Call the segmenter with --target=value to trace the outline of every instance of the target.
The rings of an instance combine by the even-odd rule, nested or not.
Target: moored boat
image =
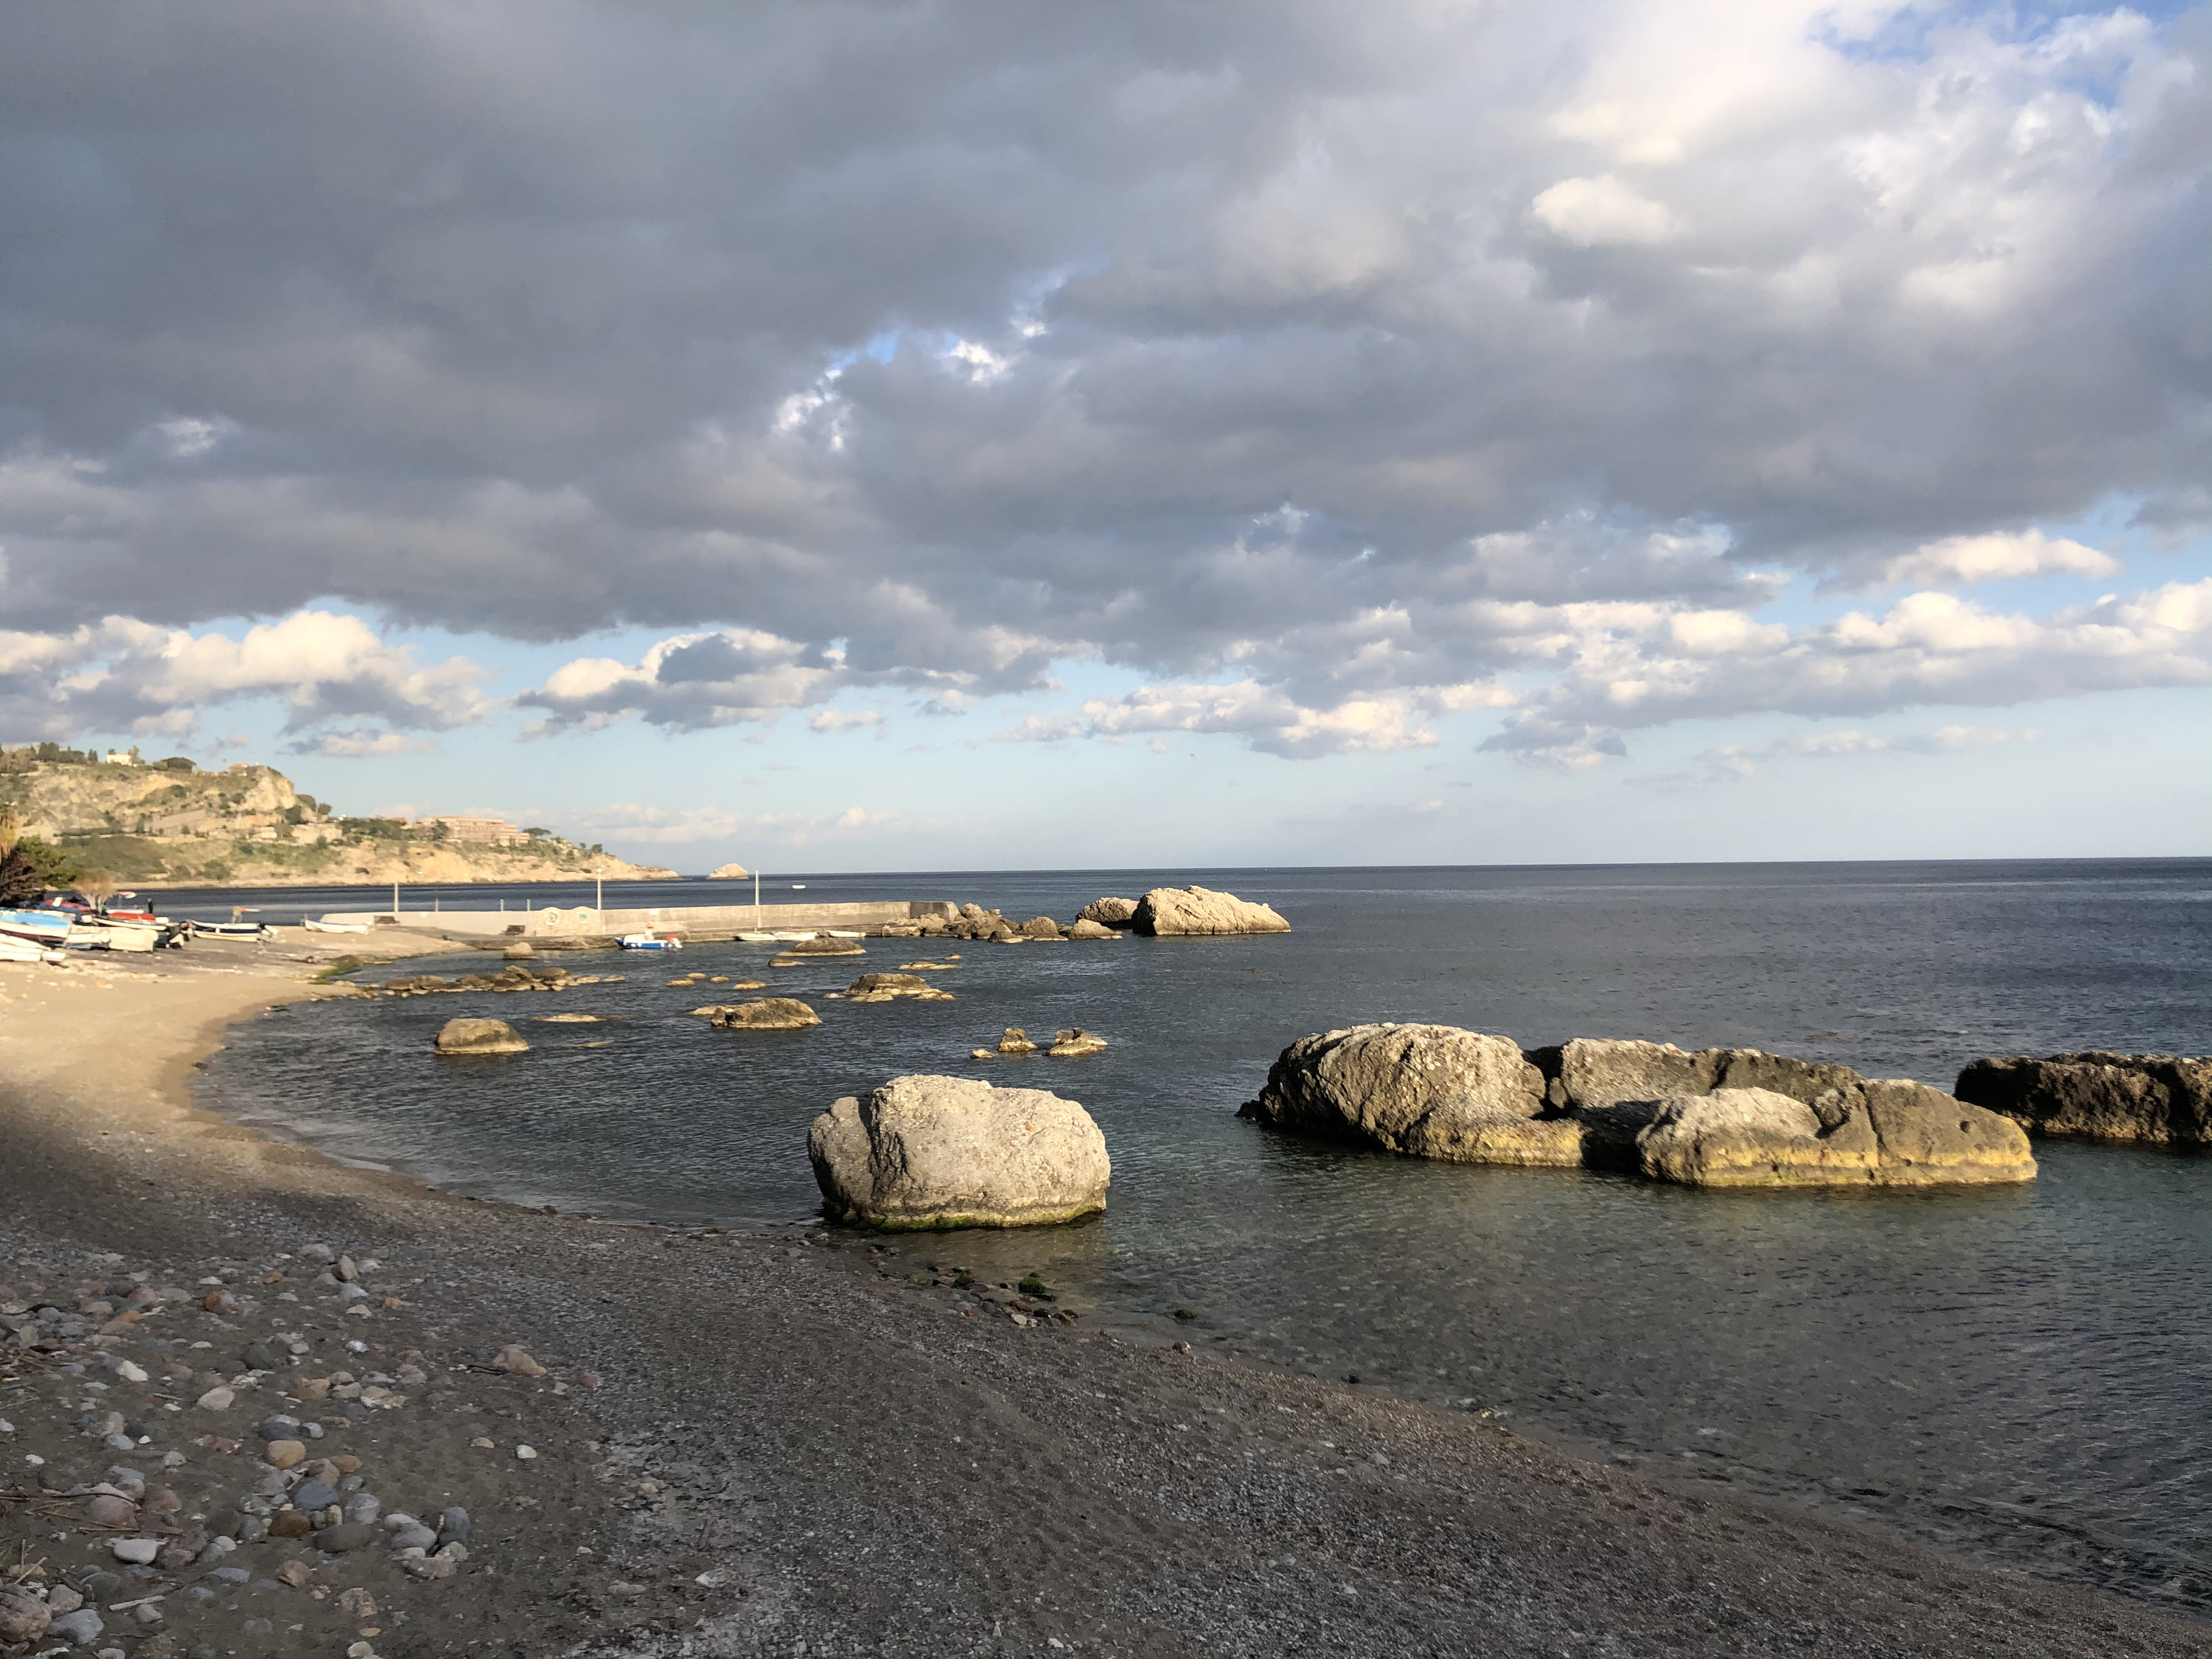
[[[623,948],[642,950],[679,950],[684,948],[682,940],[675,936],[657,936],[647,933],[638,933],[622,936],[618,942]]]

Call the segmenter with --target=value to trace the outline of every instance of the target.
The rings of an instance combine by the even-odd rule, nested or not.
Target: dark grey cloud
[[[283,6],[215,1],[189,9],[18,6],[0,72],[0,623],[55,638],[118,611],[164,628],[342,599],[406,623],[551,641],[639,625],[672,635],[649,660],[557,677],[530,696],[556,725],[643,714],[677,726],[765,718],[859,684],[960,696],[1035,685],[1056,656],[1099,657],[1152,676],[1257,689],[1188,716],[1306,753],[1336,732],[1407,732],[1589,639],[1590,605],[1751,612],[1792,572],[1863,586],[1956,538],[2016,534],[2126,494],[2160,526],[2197,513],[2212,453],[2212,23],[2201,6],[2156,24],[2123,10],[2003,32],[1972,8],[1937,16],[1914,54],[1856,52],[1881,6],[1584,4],[1493,9],[1330,3]],[[1611,726],[1568,684],[1507,743]],[[1154,718],[1088,714],[1090,730]]]

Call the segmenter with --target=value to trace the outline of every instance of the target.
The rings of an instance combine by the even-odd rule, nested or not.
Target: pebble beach
[[[351,994],[316,977],[332,951],[289,930],[270,946],[211,942],[152,958],[0,969],[0,1651],[137,1656],[951,1654],[2212,1654],[2212,1630],[2088,1590],[2003,1577],[1866,1530],[1575,1459],[1476,1415],[1091,1329],[1041,1285],[985,1283],[960,1270],[957,1238],[882,1237],[840,1228],[781,1235],[600,1223],[462,1198],[257,1135],[193,1109],[186,1080],[234,1021],[272,1006]],[[379,937],[390,954],[450,946]]]

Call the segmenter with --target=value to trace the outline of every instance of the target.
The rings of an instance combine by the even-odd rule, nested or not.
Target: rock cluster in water
[[[1288,933],[1289,923],[1269,906],[1194,885],[1187,889],[1156,888],[1139,899],[1104,896],[1083,908],[1073,922],[1064,925],[1044,915],[1020,920],[968,902],[950,918],[933,917],[884,927],[884,933],[903,937],[954,938],[1003,944],[1117,939],[1124,931],[1159,937]]]
[[[1954,1088],[1959,1097],[2001,1114],[2037,1134],[2134,1142],[2187,1151],[2212,1146],[2212,1058],[2086,1051],[2036,1059],[2025,1056],[1978,1060],[1961,1071]]]
[[[2009,1119],[1913,1081],[1867,1079],[1849,1068],[1730,1048],[1687,1053],[1669,1044],[1589,1039],[1524,1052],[1508,1038],[1439,1025],[1374,1024],[1305,1036],[1283,1051],[1262,1092],[1239,1115],[1274,1127],[1367,1144],[1409,1155],[1470,1163],[1612,1169],[1692,1186],[1911,1185],[2025,1182],[2037,1173],[2024,1133]]]
[[[808,1152],[830,1218],[894,1229],[1019,1226],[1068,1221],[1104,1210],[1111,1167],[1103,1135],[1083,1106],[1043,1091],[995,1088],[980,1080],[944,1075],[896,1078],[863,1096],[842,1097],[813,1122]]]
[[[1287,933],[1290,924],[1268,905],[1242,900],[1235,896],[1194,885],[1186,889],[1158,888],[1147,892],[1134,908],[1130,924],[1137,933],[1156,937],[1203,936]]]
[[[766,998],[718,1008],[710,1015],[713,1025],[719,1029],[771,1030],[793,1030],[820,1025],[819,1015],[807,1003],[791,998]]]

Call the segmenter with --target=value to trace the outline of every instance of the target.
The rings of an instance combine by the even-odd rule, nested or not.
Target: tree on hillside
[[[17,822],[11,817],[0,816],[0,908],[17,908],[35,903],[52,888],[72,884],[82,873],[59,850],[34,837],[19,837]]]

